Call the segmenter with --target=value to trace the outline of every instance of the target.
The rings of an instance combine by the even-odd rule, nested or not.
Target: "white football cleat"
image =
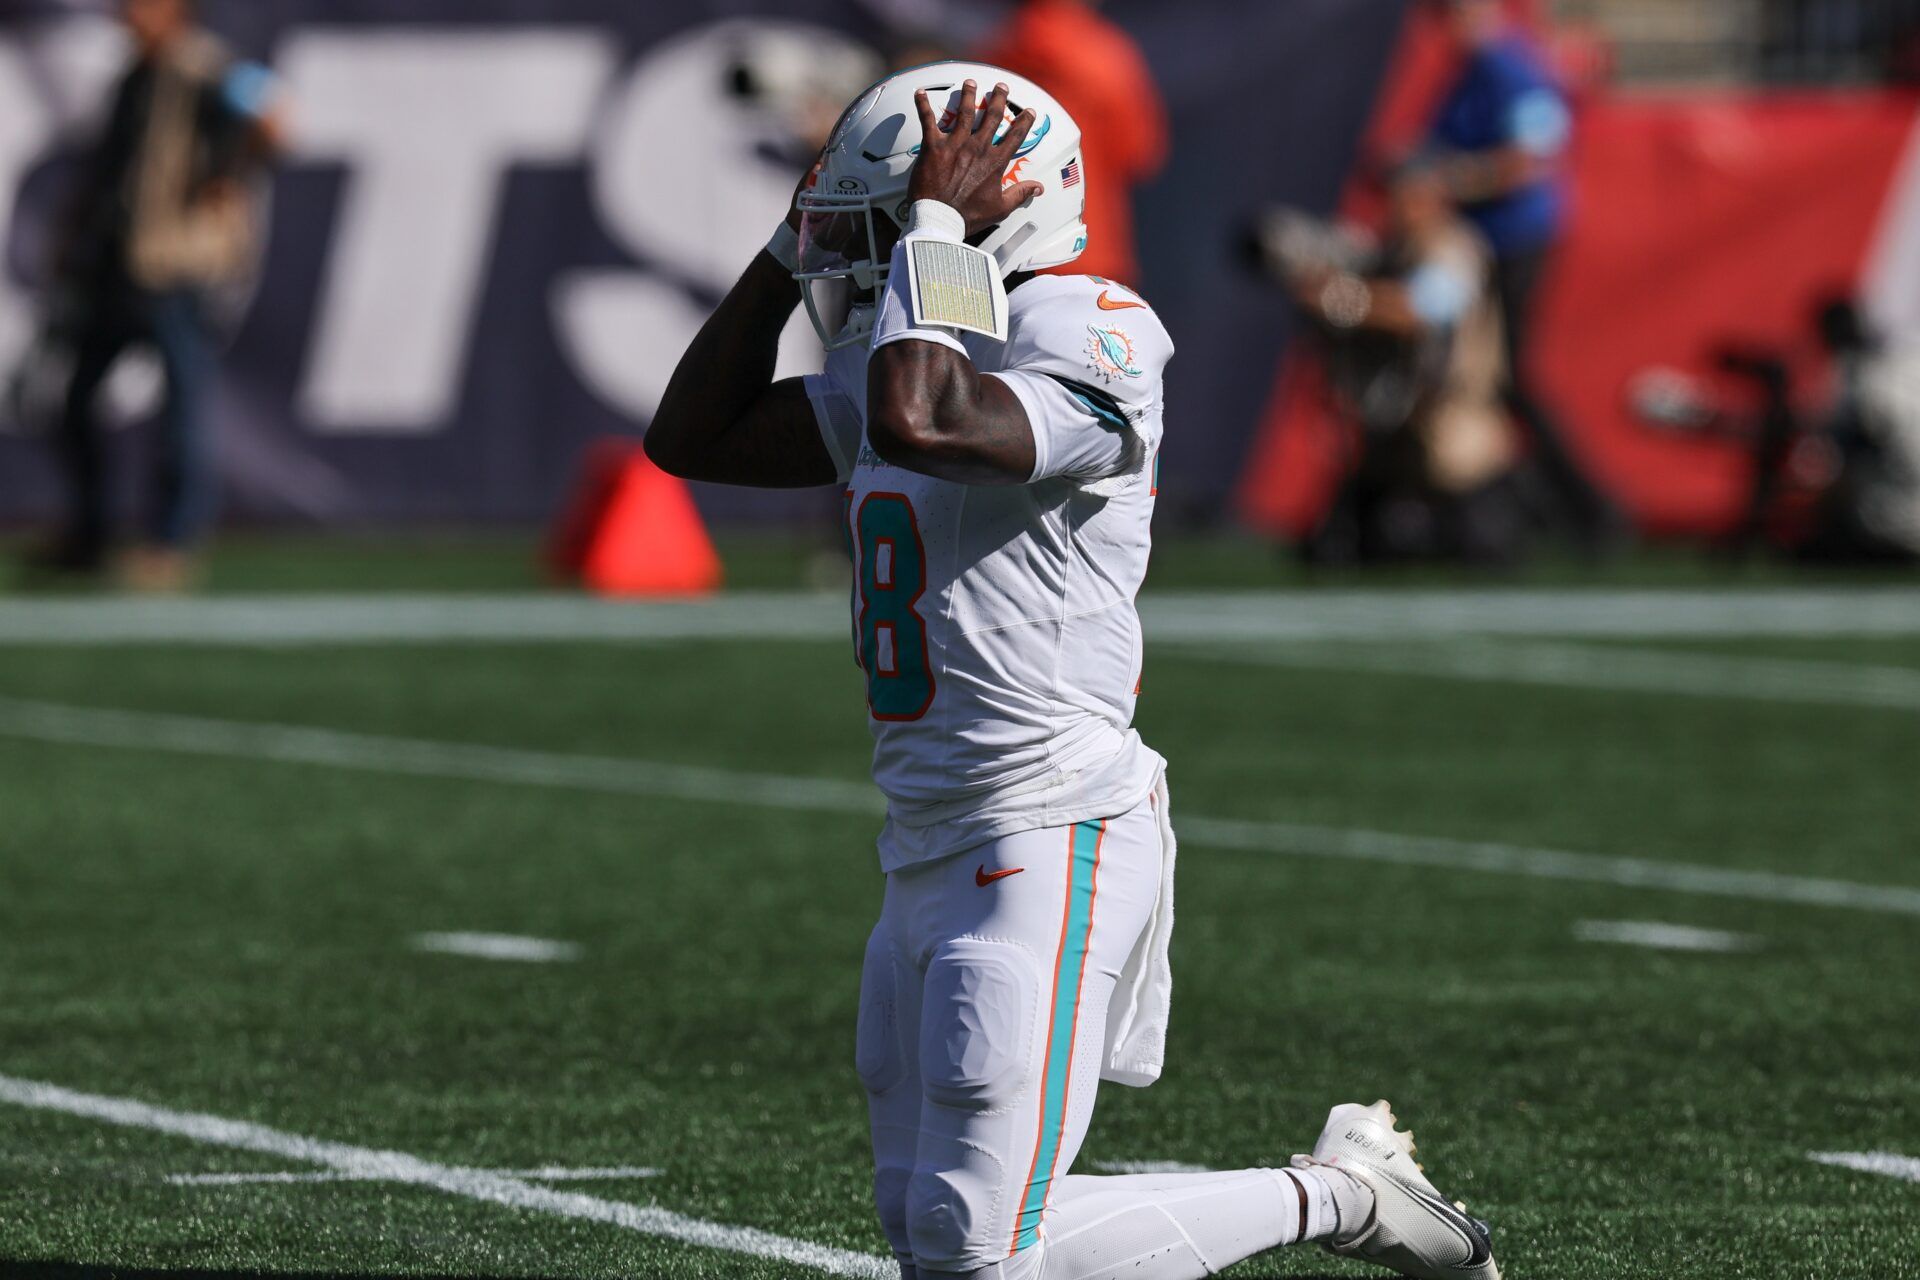
[[[1343,1170],[1367,1185],[1375,1194],[1374,1210],[1367,1220],[1323,1243],[1333,1253],[1374,1263],[1418,1280],[1499,1280],[1499,1270],[1491,1255],[1489,1226],[1465,1213],[1464,1206],[1443,1198],[1413,1159],[1413,1134],[1397,1132],[1390,1105],[1383,1099],[1367,1108],[1355,1103],[1334,1106],[1310,1156],[1295,1156],[1292,1163],[1300,1168],[1321,1165]]]

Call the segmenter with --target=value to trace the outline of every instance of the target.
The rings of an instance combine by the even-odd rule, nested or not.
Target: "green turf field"
[[[1242,591],[1311,585],[1340,587],[1453,586],[1465,581],[1563,586],[1719,588],[1730,584],[1773,585],[1820,581],[1851,585],[1902,584],[1911,578],[1902,568],[1796,566],[1761,557],[1737,560],[1686,544],[1647,544],[1598,563],[1550,549],[1511,569],[1473,571],[1450,565],[1309,567],[1267,539],[1238,534],[1177,532],[1157,535],[1148,589]],[[204,585],[215,593],[342,591],[425,591],[437,593],[550,590],[556,587],[542,560],[542,537],[520,529],[426,532],[416,530],[309,533],[252,530],[227,533],[215,546]],[[730,589],[817,588],[844,578],[846,569],[838,525],[825,520],[809,529],[719,531],[715,536]],[[28,584],[11,563],[29,540],[0,537],[0,595]],[[89,587],[57,582],[53,589],[64,594],[86,594]]]
[[[880,900],[859,682],[841,638],[306,646],[18,644],[0,648],[0,1276],[77,1280],[191,1276],[758,1277],[823,1274],[765,1254],[769,1237],[872,1256],[883,1249],[868,1203],[863,1104],[849,1063],[860,952]],[[1497,1252],[1515,1280],[1920,1276],[1920,1182],[1812,1162],[1812,1152],[1920,1154],[1920,638],[1812,636],[1479,641],[1400,638],[1151,650],[1140,727],[1169,760],[1182,853],[1174,1024],[1167,1078],[1147,1092],[1107,1088],[1083,1160],[1270,1164],[1309,1144],[1331,1102],[1391,1098],[1441,1187],[1493,1222]],[[578,949],[551,963],[422,952],[416,935],[456,930],[552,939]],[[1235,1276],[1350,1276],[1365,1270],[1303,1250],[1244,1263]],[[1624,923],[1716,930],[1697,952],[1591,939]],[[319,1173],[335,1181],[173,1181],[203,1175]]]

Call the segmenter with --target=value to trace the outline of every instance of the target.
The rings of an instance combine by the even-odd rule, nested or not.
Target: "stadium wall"
[[[755,61],[772,81],[858,56],[873,19],[855,0],[684,0],[671,6],[614,0],[204,0],[209,24],[280,71],[291,93],[295,146],[274,187],[269,245],[252,293],[223,301],[231,341],[216,402],[230,513],[254,521],[350,524],[544,521],[559,503],[589,440],[642,431],[681,347],[776,221],[800,164],[778,109],[740,97],[739,65]],[[1277,292],[1243,275],[1230,247],[1252,210],[1276,200],[1329,210],[1337,197],[1399,22],[1402,0],[1292,0],[1286,5],[1115,0],[1109,11],[1141,38],[1169,101],[1176,143],[1172,166],[1142,199],[1143,287],[1181,342],[1163,481],[1177,511],[1213,512],[1231,489],[1287,336],[1288,312]],[[121,50],[113,24],[63,5],[24,3],[0,16],[0,370],[11,369],[29,343],[51,212],[111,85]],[[51,509],[53,477],[40,446],[0,420],[0,522],[40,519]],[[701,491],[702,508],[719,520],[827,518],[829,496]],[[117,416],[136,422],[154,401],[155,371],[130,361],[112,389]],[[799,320],[784,368],[806,369],[809,346]]]

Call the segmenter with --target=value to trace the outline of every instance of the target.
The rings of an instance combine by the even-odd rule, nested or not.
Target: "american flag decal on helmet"
[[[1075,156],[1061,171],[1062,187],[1071,187],[1079,184],[1082,179],[1079,157]]]

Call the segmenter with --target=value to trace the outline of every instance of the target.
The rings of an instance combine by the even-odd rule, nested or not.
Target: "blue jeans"
[[[209,427],[205,417],[206,392],[213,369],[213,351],[198,295],[186,289],[155,294],[130,290],[100,300],[76,341],[74,369],[57,438],[59,457],[69,485],[71,503],[63,543],[82,558],[103,555],[113,540],[114,524],[106,442],[96,407],[99,389],[119,357],[133,344],[151,345],[160,357],[166,383],[144,532],[157,546],[188,548],[203,536],[215,513],[216,490]]]

